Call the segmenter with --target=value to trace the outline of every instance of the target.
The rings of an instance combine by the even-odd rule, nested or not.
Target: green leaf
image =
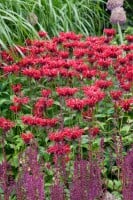
[[[4,194],[4,192],[0,186],[0,194]]]
[[[82,135],[81,140],[81,144],[88,144],[89,141],[88,136],[89,135]]]
[[[108,188],[112,190],[113,190],[114,185],[112,180],[108,180]]]
[[[132,125],[125,125],[120,129],[120,133],[123,135],[127,135],[129,133],[131,126]]]

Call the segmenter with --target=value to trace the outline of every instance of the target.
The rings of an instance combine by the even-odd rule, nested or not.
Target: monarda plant
[[[0,180],[0,187],[4,192],[0,195],[6,199],[12,198],[23,199],[47,199],[73,200],[77,199],[94,200],[97,198],[104,198],[106,190],[122,198],[129,198],[132,194],[131,190],[132,186],[130,183],[131,179],[130,173],[132,153],[127,153],[132,146],[132,118],[133,99],[132,94],[133,88],[133,53],[132,36],[128,34],[125,38],[125,43],[120,45],[114,45],[113,41],[117,32],[113,29],[105,29],[103,35],[99,37],[88,37],[72,32],[61,33],[56,37],[48,39],[45,32],[39,33],[41,37],[40,40],[35,40],[27,39],[24,45],[11,48],[7,52],[1,50],[0,54],[1,58],[0,65],[0,82],[1,100],[0,104],[1,114],[0,121],[2,160],[0,167],[2,174]],[[8,174],[9,168],[12,172],[12,182],[8,183],[9,178]],[[127,170],[129,172],[127,180],[125,175]],[[127,162],[130,166],[124,165]],[[128,154],[124,159],[124,154]]]

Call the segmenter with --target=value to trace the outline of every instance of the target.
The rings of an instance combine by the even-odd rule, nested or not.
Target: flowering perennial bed
[[[116,33],[114,29],[104,29],[104,36],[98,37],[86,37],[72,32],[60,33],[58,37],[47,39],[47,34],[44,32],[39,32],[40,40],[33,40],[27,39],[24,46],[16,46],[16,48],[12,48],[7,52],[1,50],[0,92],[1,100],[0,104],[1,112],[0,120],[2,157],[0,167],[0,194],[6,200],[12,197],[12,199],[42,200],[46,199],[57,200],[71,199],[72,200],[88,200],[103,199],[107,190],[125,200],[133,200],[133,151],[132,147],[133,141],[132,126],[133,116],[132,112],[133,104],[133,35],[127,35],[125,44],[121,45],[113,45],[113,41]]]

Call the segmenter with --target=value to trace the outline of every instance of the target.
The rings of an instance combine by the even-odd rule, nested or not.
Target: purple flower
[[[94,200],[94,199],[99,197],[101,193],[102,189],[101,173],[97,163],[88,163],[90,162],[85,160],[81,160],[79,161],[75,161],[74,166],[74,174],[72,183],[70,189],[70,199],[73,200],[82,200],[80,199],[89,200]]]
[[[44,188],[44,178],[41,172],[40,166],[38,160],[38,154],[37,147],[35,146],[29,146],[23,154],[21,160],[21,166],[22,164],[21,172],[20,172],[17,184],[17,199],[22,199],[31,200],[36,199],[43,200],[45,199]]]
[[[110,20],[111,23],[114,24],[118,24],[116,23],[123,24],[126,22],[126,14],[124,9],[122,8],[124,7],[117,7],[113,9],[111,13]]]
[[[64,195],[63,186],[62,186],[58,184],[54,185],[51,187],[51,200],[64,200]]]
[[[109,10],[113,10],[114,8],[123,6],[124,0],[108,0],[107,5],[107,9]]]
[[[132,200],[133,198],[133,149],[131,150],[127,153],[127,154],[124,159],[122,170],[123,174],[123,199],[126,200]]]

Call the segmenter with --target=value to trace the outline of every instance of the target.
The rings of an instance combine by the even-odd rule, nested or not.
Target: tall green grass
[[[81,33],[85,35],[100,35],[103,28],[108,25],[108,22],[105,7],[105,1],[103,0],[61,0],[5,0],[0,2],[0,43],[2,47],[6,47],[8,45],[12,45],[15,43],[21,44],[25,38],[30,37],[37,37],[37,31],[41,29],[47,31],[51,37],[52,36],[56,35],[61,31],[73,31],[77,33]],[[38,23],[34,26],[29,23],[28,19],[29,13],[34,13],[38,18]]]

